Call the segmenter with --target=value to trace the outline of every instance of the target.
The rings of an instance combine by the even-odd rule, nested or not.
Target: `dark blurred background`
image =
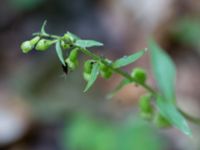
[[[200,129],[197,125],[190,124],[193,131],[193,138],[187,137],[175,129],[158,129],[139,118],[137,106],[138,97],[145,92],[144,90],[133,85],[128,86],[121,90],[111,101],[106,99],[106,94],[110,92],[117,84],[120,80],[120,76],[114,76],[108,81],[99,79],[93,89],[87,93],[83,93],[85,83],[82,78],[81,68],[65,77],[63,75],[62,69],[53,48],[47,52],[43,53],[33,51],[25,55],[21,53],[20,46],[21,42],[31,38],[32,33],[39,31],[44,20],[49,20],[46,29],[49,33],[61,35],[68,31],[76,34],[83,38],[90,39],[95,39],[104,43],[104,47],[96,50],[97,52],[107,56],[111,59],[115,59],[124,55],[135,52],[146,47],[148,38],[154,36],[159,43],[170,55],[176,63],[178,73],[177,78],[177,98],[179,104],[186,112],[200,118],[200,104],[199,100],[200,96],[200,67],[200,1],[196,0],[76,0],[1,0],[0,5],[0,149],[5,150],[196,150],[200,149]],[[136,63],[125,69],[130,70],[137,65],[148,70],[149,80],[149,84],[156,85],[151,74],[148,54]],[[80,56],[82,62],[86,57]]]

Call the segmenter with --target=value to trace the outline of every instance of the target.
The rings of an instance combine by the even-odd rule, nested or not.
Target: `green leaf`
[[[167,54],[167,53],[158,46],[155,41],[151,40],[149,43],[150,52],[151,58],[151,63],[153,72],[158,86],[162,94],[167,101],[175,101],[175,85],[176,73],[176,69],[174,64],[170,57]]]
[[[70,32],[67,32],[67,34],[71,37],[76,40],[80,40],[81,38],[74,34]]]
[[[60,42],[61,41],[57,41],[55,46],[58,57],[61,62],[64,66],[66,66],[64,58],[63,53]]]
[[[132,63],[137,60],[144,55],[144,54],[147,50],[148,49],[143,49],[145,50],[142,50],[129,56],[125,56],[117,60],[113,63],[113,67],[116,68],[118,68],[123,67]]]
[[[177,109],[175,105],[169,101],[167,101],[163,98],[160,96],[158,96],[157,99],[157,105],[159,109],[161,114],[173,125],[187,135],[191,135],[191,131],[185,119]]]
[[[98,63],[97,63],[93,64],[93,65],[91,73],[91,76],[84,91],[84,92],[88,91],[91,86],[93,85],[96,80],[98,76],[100,71],[100,67]]]
[[[75,44],[77,46],[84,48],[86,48],[98,46],[103,46],[103,44],[99,42],[92,40],[80,40],[80,39],[76,41]]]
[[[191,132],[189,128],[187,123],[184,118],[179,112],[176,107],[175,102],[176,98],[175,93],[175,85],[176,73],[176,69],[174,64],[170,57],[158,46],[154,40],[150,40],[149,45],[151,58],[151,62],[154,75],[158,86],[161,92],[162,97],[160,96],[157,97],[157,105],[162,115],[173,125],[179,129],[183,132],[188,135],[191,135]]]
[[[43,34],[47,34],[45,30],[45,28],[47,24],[47,20],[46,19],[43,23],[42,27],[41,28],[41,33]]]
[[[127,79],[123,79],[112,92],[107,95],[107,99],[110,99],[118,92],[126,85],[132,82]]]

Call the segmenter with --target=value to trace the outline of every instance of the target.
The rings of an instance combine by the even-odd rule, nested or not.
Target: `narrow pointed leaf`
[[[134,62],[144,55],[144,54],[147,49],[143,50],[142,50],[131,55],[127,56],[125,56],[117,60],[113,63],[113,67],[116,68],[118,68],[126,66]]]
[[[170,57],[160,48],[154,40],[151,40],[149,43],[150,52],[151,58],[151,62],[152,68],[155,78],[157,84],[162,95],[157,97],[157,105],[159,109],[161,114],[173,125],[183,132],[184,133],[191,136],[191,132],[189,127],[185,119],[182,115],[177,109],[175,101],[176,101],[175,90],[175,89],[176,69],[174,64]]]
[[[43,23],[42,27],[41,28],[41,32],[42,34],[46,34],[45,28],[47,23],[47,21],[46,19]]]
[[[61,49],[60,41],[57,41],[55,46],[56,50],[56,52],[61,63],[65,66],[66,66],[63,54],[62,47]]]
[[[70,32],[67,32],[67,34],[71,37],[76,40],[80,40],[81,38],[74,34]]]
[[[175,99],[175,87],[176,73],[176,69],[174,64],[170,57],[167,54],[167,53],[158,46],[155,41],[151,40],[149,43],[150,52],[151,56],[151,60],[152,68],[157,84],[162,94],[165,98],[166,100],[170,101],[174,101]]]
[[[157,99],[157,106],[159,109],[161,114],[173,125],[187,135],[191,135],[191,131],[185,119],[180,112],[179,112],[174,104],[170,102],[165,100],[165,99],[160,96],[158,96]]]
[[[99,42],[92,40],[80,40],[80,39],[76,41],[75,44],[75,45],[80,47],[83,48],[87,48],[99,46],[103,46],[103,44]]]
[[[98,76],[100,71],[100,67],[98,63],[95,63],[92,68],[91,76],[89,81],[88,82],[84,91],[84,92],[88,91],[91,86],[93,85],[96,80]]]

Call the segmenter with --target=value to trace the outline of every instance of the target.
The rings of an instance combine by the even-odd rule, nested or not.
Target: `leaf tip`
[[[45,28],[47,24],[47,20],[45,19],[42,25],[41,29],[41,33],[45,34],[46,32],[45,33]]]
[[[191,138],[193,138],[193,135],[191,130],[188,125],[187,123],[187,127],[186,130],[183,131],[185,134]]]
[[[89,89],[90,88],[86,87],[83,92],[86,93]]]
[[[43,23],[43,25],[46,25],[47,23],[47,19],[45,19]]]

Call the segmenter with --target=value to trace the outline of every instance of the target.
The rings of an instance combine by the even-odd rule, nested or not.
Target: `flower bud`
[[[132,71],[131,76],[138,82],[144,84],[146,80],[147,76],[145,70],[144,70],[140,68],[136,68]]]
[[[78,65],[78,61],[77,60],[73,61],[71,59],[67,58],[65,61],[71,70],[75,70]]]
[[[100,63],[100,70],[105,71],[109,70],[108,69],[108,67],[104,64],[101,62]]]
[[[76,61],[78,56],[78,48],[76,48],[72,50],[69,55],[69,59],[72,61]]]
[[[69,35],[71,34],[66,33],[65,35],[64,33],[64,38],[65,40],[70,42],[74,42],[75,39],[71,36]]]
[[[62,49],[65,49],[63,50],[70,48],[69,44],[67,44],[63,41],[61,41],[61,45]]]
[[[33,45],[37,44],[37,42],[41,39],[39,38],[41,37],[38,36],[34,37],[34,38],[30,40],[31,44]]]
[[[93,60],[87,60],[84,64],[84,71],[85,73],[89,73],[90,74],[92,70]]]
[[[23,53],[27,53],[33,49],[34,47],[33,43],[32,45],[30,41],[26,41],[21,44],[21,48]]]
[[[112,71],[108,69],[109,70],[105,70],[103,71],[102,69],[100,73],[103,78],[108,79],[112,76]]]
[[[108,67],[102,63],[100,63],[100,68],[101,72],[100,72],[102,77],[106,79],[109,79],[112,75],[112,71],[108,68],[110,67]]]
[[[143,95],[145,96],[141,96],[139,100],[139,104],[141,117],[145,119],[150,120],[153,118],[153,107],[150,100],[151,100],[151,95]]]
[[[152,112],[153,110],[153,108],[151,102],[151,95],[143,95],[145,96],[141,96],[139,100],[139,106],[141,111],[144,112],[149,113],[147,112]]]
[[[41,39],[37,44],[35,48],[36,50],[40,51],[44,51],[48,49],[53,43],[52,41],[44,39]]]

